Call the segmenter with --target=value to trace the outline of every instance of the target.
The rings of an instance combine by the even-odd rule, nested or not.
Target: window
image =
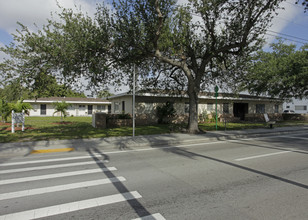
[[[212,111],[214,110],[214,104],[212,103],[208,103],[207,106],[207,110],[211,112]]]
[[[85,107],[85,105],[79,105],[79,109],[84,109]]]
[[[119,111],[119,104],[120,106],[119,102],[115,102],[114,105],[114,113],[118,113]]]
[[[229,103],[223,103],[223,113],[225,114],[229,114]]]
[[[264,114],[265,112],[265,104],[256,104],[256,113]]]
[[[279,105],[275,105],[274,113],[279,113]]]
[[[122,112],[125,113],[125,101],[122,101]]]
[[[286,108],[290,108],[290,106],[286,106]]]
[[[106,108],[105,105],[97,105],[97,110],[100,111],[105,111]]]
[[[185,108],[184,106],[185,110],[185,113],[189,113],[189,103],[185,103]]]
[[[295,110],[300,111],[306,111],[307,110],[307,106],[303,105],[295,105]]]
[[[153,103],[144,103],[144,113],[151,113],[152,112],[154,108]]]

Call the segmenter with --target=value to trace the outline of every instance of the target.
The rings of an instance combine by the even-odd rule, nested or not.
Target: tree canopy
[[[294,97],[299,98],[308,97],[308,44],[304,45],[298,50],[296,50],[296,45],[291,44],[287,45],[280,40],[278,43],[272,43],[270,52],[266,52],[262,50],[257,53],[253,58],[248,69],[248,73],[243,82],[243,89],[247,89],[252,93],[260,94],[264,93],[273,97],[288,98]]]
[[[87,97],[83,93],[72,90],[69,85],[59,85],[56,80],[53,76],[43,74],[39,74],[39,76],[34,82],[31,88],[27,88],[26,85],[21,82],[19,78],[13,80],[8,82],[3,88],[0,88],[0,97],[5,100],[9,102],[16,101],[22,99],[36,98],[45,97]]]
[[[21,28],[14,38],[17,44],[2,49],[13,58],[6,61],[3,69],[9,73],[18,72],[30,85],[41,72],[55,76],[58,80],[64,80],[74,83],[78,83],[82,77],[89,80],[89,86],[98,86],[103,84],[116,85],[130,82],[125,82],[125,77],[131,80],[131,67],[136,64],[144,86],[155,88],[186,91],[190,99],[189,120],[188,131],[193,132],[198,132],[198,95],[200,91],[209,90],[216,84],[227,87],[234,86],[243,73],[240,68],[246,61],[247,57],[262,46],[262,38],[282,0],[240,0],[236,1],[224,0],[188,0],[188,4],[182,5],[173,0],[114,0],[111,5],[99,5],[94,19],[79,12],[75,13],[71,10],[65,9],[58,15],[59,19],[51,18],[48,23],[36,32],[32,32],[26,27],[21,24]]]

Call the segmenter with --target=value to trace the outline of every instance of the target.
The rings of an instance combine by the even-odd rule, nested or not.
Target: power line
[[[300,40],[307,41],[308,43],[308,40],[303,38],[298,37],[286,34],[277,32],[276,31],[268,30],[267,31],[277,34],[282,35],[288,37],[294,38]]]
[[[283,39],[294,42],[299,43],[304,45],[307,44],[307,43],[299,41],[284,37],[280,37]],[[269,34],[270,33],[265,33],[265,35],[274,36],[272,37],[277,37],[277,35]]]
[[[293,23],[294,24],[305,28],[308,29],[308,26],[306,26],[302,24],[289,20],[281,17],[282,16],[277,16],[276,18],[286,21],[290,23]]]
[[[308,42],[308,40],[303,38],[298,37],[286,34],[277,32],[271,30],[267,30],[267,31],[280,35],[285,36],[287,37],[283,37],[279,36],[280,37],[287,40],[303,44],[308,44],[300,41],[293,40],[289,38],[285,38],[288,37],[294,38],[296,39],[306,41]],[[203,17],[199,15],[192,12],[191,13],[190,11],[191,15],[195,16],[200,17],[202,18]],[[272,35],[272,34],[265,33],[265,34],[276,37],[276,35]],[[292,3],[286,1],[287,3],[292,4]],[[290,21],[293,23],[296,23],[294,22]],[[298,6],[296,5],[294,5],[294,6]],[[284,20],[286,20],[285,18]]]

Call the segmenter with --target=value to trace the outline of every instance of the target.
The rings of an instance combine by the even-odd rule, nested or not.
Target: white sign
[[[15,113],[11,116],[14,118],[15,123],[24,123],[24,114],[22,113]]]
[[[12,133],[15,133],[15,123],[22,123],[22,131],[24,131],[25,116],[24,109],[22,113],[14,113],[14,109],[12,112]]]

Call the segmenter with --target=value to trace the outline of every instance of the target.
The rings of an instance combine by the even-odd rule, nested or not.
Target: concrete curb
[[[80,152],[85,151],[88,149],[99,149],[103,152],[110,151],[129,150],[141,148],[166,146],[175,145],[184,145],[204,143],[215,141],[222,141],[238,139],[277,135],[281,135],[289,133],[300,133],[308,131],[308,126],[303,126],[299,127],[283,127],[271,129],[252,129],[228,131],[213,131],[197,135],[176,133],[159,135],[152,135],[138,136],[134,139],[131,137],[116,137],[104,138],[82,139],[60,140],[41,141],[33,142],[7,143],[0,143],[0,148],[1,156],[20,155],[28,155],[33,151],[40,150],[52,152],[53,149],[68,148],[66,147],[74,148],[75,151]]]

